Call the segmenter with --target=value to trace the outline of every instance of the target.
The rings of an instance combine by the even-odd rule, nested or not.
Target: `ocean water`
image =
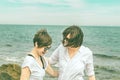
[[[84,40],[83,45],[87,46],[88,47],[92,50],[94,55],[94,59],[95,71],[97,80],[119,80],[120,78],[119,76],[120,72],[120,33],[120,27],[112,26],[81,26],[82,31],[83,29],[84,35]],[[47,29],[48,33],[49,33],[53,40],[52,46],[48,53],[47,52],[46,56],[50,56],[51,54],[57,46],[61,43],[62,37],[62,31],[69,26],[53,25],[0,25],[0,65],[10,63],[16,63],[21,65],[25,56],[27,55],[25,54],[30,52],[33,47],[33,42],[32,40],[34,35],[39,29],[43,28]],[[48,78],[52,80],[58,80],[55,78],[51,78],[47,75],[46,74],[45,80],[48,80]]]

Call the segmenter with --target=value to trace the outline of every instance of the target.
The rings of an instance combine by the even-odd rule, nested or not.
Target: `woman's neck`
[[[69,47],[68,50],[68,51],[73,52],[74,52],[78,51],[80,47],[74,48]]]
[[[69,47],[68,50],[69,57],[72,58],[78,51],[80,47],[74,48]]]
[[[31,52],[31,53],[34,57],[35,59],[39,59],[39,56],[36,49],[34,47]]]

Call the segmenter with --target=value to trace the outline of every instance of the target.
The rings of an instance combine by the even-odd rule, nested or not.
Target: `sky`
[[[120,0],[1,0],[0,3],[0,24],[29,24],[52,25],[74,25],[72,24],[79,25],[86,25],[109,26],[120,26]]]

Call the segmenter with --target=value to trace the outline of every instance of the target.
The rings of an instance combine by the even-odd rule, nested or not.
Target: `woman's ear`
[[[38,48],[38,44],[39,43],[35,42],[35,47]]]

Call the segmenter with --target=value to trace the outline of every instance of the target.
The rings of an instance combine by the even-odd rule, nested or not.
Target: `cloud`
[[[71,24],[79,24],[80,22],[80,16],[77,14],[73,14],[59,13],[53,13],[55,14],[51,13],[37,13],[31,12],[33,13],[24,13],[20,14],[22,13],[8,14],[10,13],[2,14],[0,16],[1,18],[0,23],[3,23],[12,24],[10,23],[15,24],[13,23],[18,24],[44,24],[53,25],[54,24],[58,25],[62,24],[60,25]]]
[[[41,6],[39,5],[46,6],[46,8],[48,4],[49,6],[47,7],[53,7],[51,6],[55,7],[59,7],[66,6],[72,8],[77,8],[75,9],[83,7],[85,5],[84,0],[8,0],[9,2],[14,3],[20,3],[22,5],[29,5],[27,4],[31,5],[29,4],[36,4],[37,7],[38,5]],[[36,5],[34,5],[34,6],[35,6]]]
[[[67,4],[73,8],[80,8],[85,6],[85,4],[84,0],[66,0]]]
[[[14,3],[18,1],[19,0],[8,0],[8,2]]]
[[[63,3],[62,0],[61,1],[59,0],[7,0],[12,3],[13,2],[23,3],[28,4],[32,4],[30,3],[34,4],[43,3],[50,4],[54,4]]]
[[[7,6],[3,7],[2,5],[0,8],[0,19],[1,17],[0,23],[18,23],[23,24],[27,23],[32,24],[82,24],[91,25],[95,25],[102,24],[100,25],[106,24],[104,25],[112,24],[117,25],[119,24],[120,26],[120,23],[117,22],[120,21],[120,7],[119,5],[105,6],[96,5],[92,5],[87,3],[82,0],[8,0],[12,3],[16,3],[20,5],[18,6]]]

